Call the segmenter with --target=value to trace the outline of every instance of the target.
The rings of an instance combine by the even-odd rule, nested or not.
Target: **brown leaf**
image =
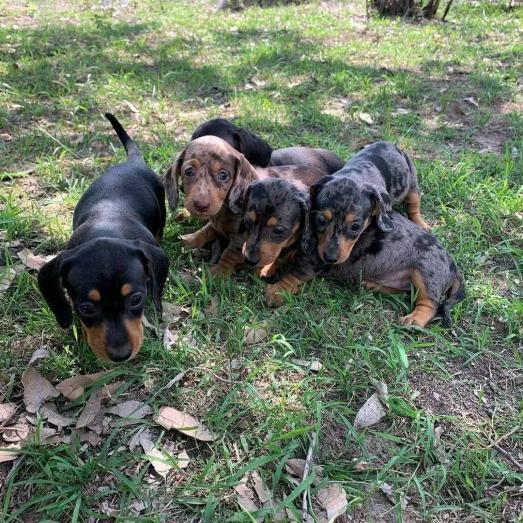
[[[56,397],[60,394],[51,384],[48,380],[41,376],[41,375],[37,370],[30,366],[22,375],[21,379],[24,390],[23,400],[28,412],[32,413],[36,413],[41,405],[50,397]]]
[[[54,404],[50,403],[46,403],[41,407],[40,412],[41,417],[49,423],[59,428],[62,428],[71,425],[75,424],[75,419],[61,415],[57,410]]]
[[[156,423],[168,429],[172,429],[173,428],[191,437],[201,441],[213,441],[217,437],[213,433],[192,416],[184,412],[178,410],[171,407],[166,406],[161,408],[157,416],[153,418]]]
[[[74,401],[84,393],[86,387],[93,384],[107,373],[107,371],[102,371],[94,374],[80,375],[65,379],[56,386],[56,390],[57,390],[70,401]]]
[[[254,493],[251,488],[247,485],[249,477],[248,474],[241,479],[239,484],[233,487],[237,494],[236,500],[241,507],[248,512],[254,512],[258,510],[258,506],[254,503]],[[263,521],[263,518],[256,518],[256,521]]]
[[[26,248],[24,248],[16,254],[20,259],[24,265],[30,269],[36,270],[40,270],[42,266],[56,257],[56,255],[51,255],[44,257],[33,254],[33,252]]]
[[[167,452],[163,452],[152,446],[144,455],[146,459],[150,462],[157,473],[161,476],[165,478],[172,468],[172,466],[169,461],[168,457],[172,458],[172,455],[168,454]]]
[[[1,293],[8,289],[14,280],[18,271],[13,267],[6,268],[5,266],[0,269],[0,293]]]
[[[329,485],[319,490],[315,496],[318,501],[327,512],[327,519],[329,523],[331,523],[339,516],[345,513],[348,505],[347,496],[345,491],[339,483],[330,483]]]
[[[254,489],[260,501],[264,507],[273,507],[272,498],[272,492],[268,488],[258,472],[254,470],[251,474],[251,477],[253,484]]]
[[[4,427],[2,430],[2,436],[5,441],[9,443],[15,443],[22,442],[28,439],[33,431],[33,427],[28,424],[22,420],[19,420],[15,425],[8,427]]]
[[[20,454],[20,452],[16,452],[21,448],[19,444],[15,444],[5,447],[0,447],[0,463],[12,461],[16,459]]]
[[[15,413],[17,408],[15,403],[7,403],[5,404],[0,404],[0,422],[8,421],[14,414]]]
[[[92,392],[86,404],[79,417],[75,427],[77,429],[86,427],[93,423],[96,419],[101,413],[101,409],[102,395],[101,389]]]
[[[354,423],[354,428],[362,428],[369,427],[377,423],[386,415],[386,411],[381,402],[378,393],[374,393],[365,403],[360,409],[357,414]]]
[[[297,458],[291,458],[286,461],[285,465],[285,469],[290,473],[303,480],[303,476],[305,469],[305,460]],[[319,480],[323,475],[323,467],[319,465],[314,465],[313,470]]]
[[[261,326],[256,328],[246,326],[244,329],[244,343],[247,345],[251,345],[256,344],[262,341],[268,337],[268,331],[269,327],[268,322],[262,322]]]
[[[183,378],[188,371],[186,370],[187,371],[180,372],[165,385],[163,386],[161,390],[165,390],[169,389],[174,385],[183,379]]]
[[[139,112],[138,108],[133,104],[130,102],[126,100],[124,100],[123,103],[125,105],[129,108],[130,111],[136,114],[140,113]]]
[[[41,359],[45,358],[49,356],[49,352],[45,349],[44,348],[40,348],[36,350],[35,350],[32,355],[28,364],[29,365],[40,359]]]
[[[163,339],[163,344],[164,348],[168,350],[176,344],[178,340],[178,333],[176,332],[171,331],[168,327],[165,328]]]
[[[128,400],[130,401],[123,402],[116,405],[107,410],[108,413],[123,417],[138,419],[141,419],[151,414],[153,409],[148,405],[146,403],[135,400]]]

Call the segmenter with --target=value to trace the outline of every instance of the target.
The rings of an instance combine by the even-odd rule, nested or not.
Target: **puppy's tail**
[[[465,295],[465,287],[463,278],[461,274],[457,274],[448,291],[446,299],[439,305],[438,313],[442,318],[442,324],[447,327],[451,327],[452,323],[450,312],[453,306],[464,299]]]
[[[142,157],[139,151],[137,146],[127,133],[118,120],[113,114],[109,113],[105,113],[105,117],[108,119],[118,136],[120,140],[124,146],[129,160],[135,159],[139,159],[143,161]]]

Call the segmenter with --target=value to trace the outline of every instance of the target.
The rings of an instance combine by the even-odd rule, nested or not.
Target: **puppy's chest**
[[[218,214],[210,219],[210,221],[214,229],[219,233],[224,236],[228,236],[232,234],[236,234],[238,232],[239,226],[243,217],[232,213],[232,212],[225,208],[222,208]]]

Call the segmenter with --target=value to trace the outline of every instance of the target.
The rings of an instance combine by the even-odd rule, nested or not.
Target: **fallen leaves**
[[[370,114],[369,114],[365,112],[362,112],[358,113],[358,118],[365,123],[366,123],[369,125],[373,125],[374,123],[374,121]]]
[[[56,390],[62,394],[66,398],[71,401],[75,400],[85,392],[85,388],[93,384],[101,378],[107,373],[104,371],[94,374],[80,375],[65,379],[56,386]]]
[[[91,394],[79,417],[75,427],[77,429],[86,427],[92,424],[99,417],[101,413],[102,399],[102,394],[100,389],[99,389],[91,393]]]
[[[253,345],[259,343],[264,340],[268,337],[269,327],[268,322],[262,322],[259,327],[250,327],[248,326],[244,327],[244,343],[247,345]]]
[[[316,372],[320,371],[321,370],[323,366],[321,362],[319,360],[315,359],[305,360],[297,359],[293,359],[290,361],[296,365],[303,367],[311,371]]]
[[[116,415],[120,417],[130,418],[137,419],[141,419],[151,414],[152,414],[152,408],[148,405],[146,403],[135,400],[131,400],[124,402],[120,403],[111,408],[107,410],[107,413]]]
[[[327,517],[326,520],[329,523],[333,522],[339,516],[345,513],[348,506],[348,502],[346,492],[342,486],[338,483],[331,483],[318,491],[315,496],[316,499],[326,512]]]
[[[19,444],[15,444],[0,448],[0,463],[12,461],[18,458],[21,452],[17,452],[22,448]]]
[[[354,421],[354,428],[364,428],[372,426],[379,422],[386,414],[386,411],[379,398],[378,393],[373,393],[370,397],[359,410]]]
[[[217,436],[199,422],[196,418],[184,412],[178,410],[171,407],[165,406],[160,409],[158,415],[153,418],[156,423],[168,429],[175,429],[184,434],[201,441],[213,441]]]
[[[56,255],[42,256],[36,255],[26,247],[17,253],[17,255],[24,265],[28,268],[34,270],[40,270],[42,266],[56,257]]]
[[[0,404],[0,422],[9,421],[16,411],[17,407],[14,403],[7,403],[5,404]]]
[[[21,379],[24,390],[23,400],[28,412],[32,413],[36,413],[41,405],[49,398],[59,396],[59,391],[54,388],[48,380],[41,376],[41,375],[37,370],[30,366],[23,374]]]

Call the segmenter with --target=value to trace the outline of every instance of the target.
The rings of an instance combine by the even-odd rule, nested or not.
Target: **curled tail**
[[[139,159],[143,159],[135,143],[129,136],[118,120],[113,114],[109,113],[105,113],[105,117],[108,119],[118,136],[120,140],[124,146],[129,160],[138,158]]]
[[[463,278],[461,274],[457,274],[448,291],[446,299],[439,305],[438,312],[441,316],[443,325],[449,328],[452,324],[452,319],[450,313],[453,306],[464,299],[465,295],[465,287]]]

